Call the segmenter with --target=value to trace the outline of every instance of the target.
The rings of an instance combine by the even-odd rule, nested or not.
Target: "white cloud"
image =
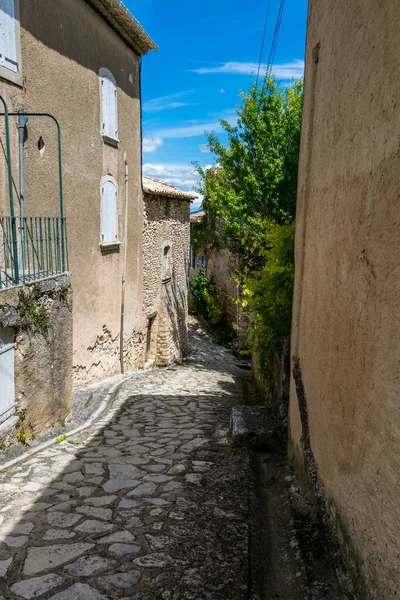
[[[208,144],[200,144],[199,147],[200,152],[205,153],[210,153],[210,150]]]
[[[193,201],[192,200],[190,212],[195,212],[200,209],[202,205],[203,197],[202,195],[199,195],[198,199],[197,199]]]
[[[226,93],[226,90],[223,88],[221,88],[220,91],[220,93]]]
[[[199,181],[199,177],[193,166],[155,164],[147,163],[143,165],[143,174],[155,178],[160,179],[184,191],[193,191],[196,193],[195,189],[198,185]]]
[[[160,112],[165,110],[178,108],[184,106],[188,106],[189,104],[180,100],[183,97],[193,92],[193,90],[187,90],[170,95],[161,97],[155,98],[151,100],[144,102],[142,107],[144,112]]]
[[[195,72],[201,74],[206,74],[219,73],[247,75],[256,73],[258,69],[258,63],[252,62],[229,62],[216,67],[206,67],[193,70]],[[292,79],[300,79],[304,73],[304,61],[298,59],[293,61],[294,62],[273,65],[272,71],[278,79],[287,80]],[[267,67],[267,64],[262,64],[260,71],[264,73]]]
[[[213,132],[217,133],[223,131],[219,120],[210,121],[201,123],[192,123],[180,126],[158,130],[153,135],[156,137],[164,139],[171,138],[186,138],[200,136],[207,132]],[[237,118],[230,110],[225,117],[222,115],[220,116],[231,124],[236,124]]]
[[[153,137],[155,138],[143,138],[143,153],[151,153],[155,151],[160,147],[162,146],[164,142],[162,138],[158,137]]]

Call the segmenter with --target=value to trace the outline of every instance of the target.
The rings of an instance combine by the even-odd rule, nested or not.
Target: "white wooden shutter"
[[[17,48],[14,0],[1,0],[0,5],[0,65],[5,67],[15,73],[19,71]]]
[[[117,124],[117,101],[116,96],[117,92],[116,87],[111,79],[106,76],[102,76],[102,111],[103,123],[102,125],[103,133],[113,138],[117,139],[118,135]]]
[[[117,187],[110,181],[106,181],[102,187],[101,212],[101,243],[111,243],[118,240],[117,206]]]
[[[0,424],[13,415],[15,408],[15,396],[14,373],[14,353],[13,334],[12,336],[7,329],[0,331]]]

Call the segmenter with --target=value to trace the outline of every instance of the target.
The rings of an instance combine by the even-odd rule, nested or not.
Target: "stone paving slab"
[[[127,600],[245,600],[248,596],[248,490],[250,475],[247,452],[230,444],[227,437],[232,406],[242,402],[241,372],[230,353],[197,334],[191,359],[180,367],[136,373],[123,383],[109,410],[94,424],[71,440],[47,448],[0,474],[0,599],[14,600],[38,598],[45,600],[96,600],[120,598]]]

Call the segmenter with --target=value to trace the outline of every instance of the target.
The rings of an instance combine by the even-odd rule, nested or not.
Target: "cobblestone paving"
[[[242,401],[240,373],[231,354],[195,333],[193,341],[196,349],[188,363],[173,368],[136,373],[122,385],[111,409],[80,435],[39,452],[0,475],[0,599],[100,600],[118,598],[129,600],[202,600],[245,600],[248,596],[248,492],[249,470],[247,453],[232,448],[226,437],[232,405]]]

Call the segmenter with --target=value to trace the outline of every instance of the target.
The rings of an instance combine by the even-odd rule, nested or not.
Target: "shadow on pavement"
[[[93,426],[76,437],[41,451],[0,475],[0,599],[9,600],[38,598],[58,600],[100,600],[110,598],[137,600],[244,600],[248,598],[248,494],[250,473],[247,452],[233,448],[226,439],[231,407],[242,400],[242,382],[230,373],[237,373],[233,356],[209,346],[193,357],[193,364],[134,375],[122,385],[111,409]]]

